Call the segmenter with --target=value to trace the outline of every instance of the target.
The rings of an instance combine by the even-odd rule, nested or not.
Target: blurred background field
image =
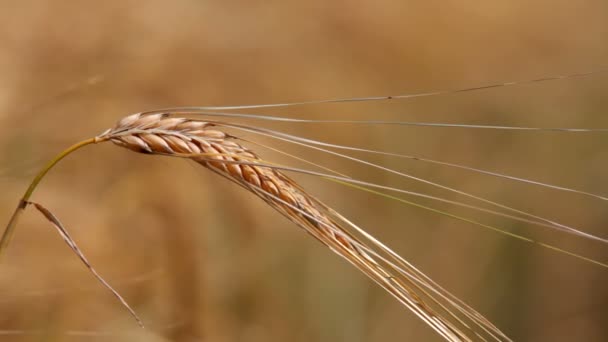
[[[98,134],[129,113],[165,107],[201,105],[231,105],[409,93],[526,79],[602,68],[608,59],[608,3],[604,1],[309,1],[23,1],[0,3],[0,217],[4,224],[33,175],[48,159],[72,143]],[[94,279],[40,215],[28,210],[5,257],[0,261],[0,341],[439,341],[438,336],[369,280],[253,196],[196,165],[180,160],[140,155],[106,144],[87,148],[69,157],[48,175],[33,197],[58,215],[99,272],[124,295],[149,326],[142,331],[124,309]],[[313,178],[294,175],[308,190],[378,237],[442,285],[481,312],[517,341],[604,341],[608,339],[608,269],[498,235],[478,227]],[[316,139],[454,162],[607,195],[607,136],[602,133],[509,132],[456,129],[261,123],[265,126]],[[388,120],[595,128],[608,128],[608,76],[597,76],[402,101],[322,105],[262,111],[269,115],[330,119]],[[483,196],[606,237],[606,202],[411,161],[366,156],[369,160]],[[608,260],[607,246],[449,206],[435,206],[572,250],[601,261]],[[454,195],[337,159],[283,144],[281,148],[364,179],[455,199]],[[265,153],[277,162],[292,163],[283,157]]]

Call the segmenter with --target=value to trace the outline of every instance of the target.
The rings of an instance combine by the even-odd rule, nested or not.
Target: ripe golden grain
[[[448,304],[441,304],[428,291],[428,287],[437,286],[428,279],[415,273],[415,269],[404,261],[400,263],[407,271],[375,253],[371,247],[345,229],[335,218],[343,218],[305,191],[295,182],[279,170],[268,165],[254,152],[240,144],[238,138],[220,130],[216,124],[203,121],[181,118],[156,113],[130,115],[119,121],[116,126],[95,138],[95,142],[111,141],[116,144],[134,151],[142,153],[186,157],[227,178],[252,192],[319,241],[352,264],[391,294],[448,341],[471,341],[475,339],[485,340],[481,333],[474,330],[481,328],[489,337],[498,340],[510,340],[480,314],[459,301],[444,297]],[[474,324],[469,325],[451,311],[456,309]],[[384,250],[395,259],[394,251]],[[436,305],[441,308],[444,314],[437,312]],[[432,298],[431,303],[426,298]],[[430,291],[438,293],[436,289]]]

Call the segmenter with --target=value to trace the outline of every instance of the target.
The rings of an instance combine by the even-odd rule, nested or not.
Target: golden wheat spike
[[[480,327],[490,338],[497,340],[510,340],[478,313],[466,306],[460,306],[454,301],[447,299],[447,304],[441,304],[430,292],[440,293],[431,284],[417,275],[404,269],[373,251],[373,248],[351,234],[339,224],[329,208],[310,195],[283,173],[263,163],[255,153],[238,143],[237,138],[217,129],[214,124],[202,121],[173,117],[166,114],[134,114],[120,120],[115,127],[94,138],[96,142],[109,141],[137,152],[186,157],[227,178],[252,192],[319,241],[352,264],[386,290],[448,341],[469,341],[486,339],[475,329]],[[471,326],[459,318],[455,311],[459,311],[472,322]],[[388,250],[389,255],[395,253]]]

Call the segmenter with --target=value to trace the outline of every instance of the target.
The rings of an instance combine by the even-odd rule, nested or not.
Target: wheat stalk
[[[41,180],[54,165],[72,152],[87,145],[109,141],[137,152],[186,158],[190,159],[252,192],[319,241],[352,264],[382,287],[448,341],[467,341],[492,339],[499,341],[511,341],[502,332],[477,312],[447,292],[397,254],[363,230],[308,193],[281,171],[281,167],[274,167],[263,161],[256,153],[239,143],[239,139],[219,129],[220,123],[174,117],[167,113],[140,113],[125,117],[112,128],[94,138],[75,144],[50,161],[34,179],[26,191],[12,217],[0,241],[0,256],[8,244],[20,215],[30,202],[29,198]],[[48,209],[34,203],[35,207],[50,221],[70,247],[91,271],[120,301],[143,326],[139,318],[122,297],[94,270],[60,222]],[[353,228],[359,237],[347,230],[345,226]]]

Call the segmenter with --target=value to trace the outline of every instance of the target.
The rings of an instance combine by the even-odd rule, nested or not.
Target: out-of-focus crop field
[[[0,224],[4,225],[32,177],[47,160],[74,142],[97,135],[127,114],[164,107],[268,103],[377,95],[391,95],[450,89],[599,69],[608,62],[608,2],[604,1],[223,1],[20,1],[0,3]],[[193,163],[177,159],[139,155],[104,143],[71,155],[46,177],[33,197],[60,217],[96,269],[129,301],[148,326],[144,331],[91,275],[41,215],[27,210],[0,265],[0,341],[350,341],[440,341],[433,331],[373,283],[254,196]],[[447,289],[480,311],[516,341],[608,341],[608,269],[504,236],[472,225],[309,176],[293,175],[303,187],[382,240]],[[254,122],[259,125],[318,140],[442,160],[607,195],[608,137],[605,133],[530,132],[364,125]],[[242,112],[316,119],[386,120],[557,127],[608,128],[608,76],[600,75],[401,101],[332,104]],[[359,155],[371,161],[482,196],[604,237],[608,236],[606,201],[405,159]],[[607,245],[445,204],[414,200],[573,251],[603,262],[608,260]],[[463,197],[294,145],[277,144],[286,151],[365,180],[461,201]],[[283,164],[294,161],[267,151],[264,157]]]

